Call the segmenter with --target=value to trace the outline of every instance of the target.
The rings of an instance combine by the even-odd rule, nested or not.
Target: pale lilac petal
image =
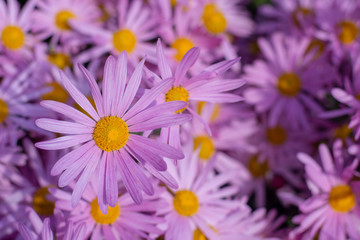
[[[123,51],[118,58],[116,63],[115,76],[115,92],[114,96],[118,96],[113,100],[112,110],[111,114],[114,115],[118,112],[121,104],[121,101],[124,95],[125,87],[127,79],[127,56],[126,51]]]
[[[39,104],[44,107],[54,111],[60,113],[73,120],[87,126],[94,127],[95,127],[96,123],[95,121],[91,119],[87,116],[79,111],[65,104],[59,102],[48,100],[40,102],[42,103]]]
[[[194,65],[199,56],[200,52],[199,48],[195,47],[195,48],[190,49],[184,56],[182,60],[180,62],[175,72],[174,78],[175,76],[175,81],[174,85],[177,86],[181,83],[185,76],[187,71]]]
[[[57,133],[68,134],[92,134],[93,132],[93,128],[78,123],[74,123],[70,122],[51,119],[39,119],[35,121],[35,122],[37,126],[45,130]]]
[[[64,72],[60,70],[60,76],[62,80],[63,84],[65,88],[76,102],[95,120],[98,121],[100,118],[98,114],[93,107],[89,101],[74,85],[67,77]]]
[[[129,139],[130,141],[134,141],[134,143],[140,147],[145,148],[153,152],[153,153],[158,154],[165,157],[177,160],[185,158],[184,157],[184,155],[181,151],[174,148],[168,145],[152,139],[132,134],[131,135]]]
[[[115,78],[114,80],[115,68],[115,59],[113,56],[109,56],[106,61],[104,69],[103,84],[103,89],[102,87],[103,92],[104,102],[104,112],[105,116],[109,116],[111,111],[112,104],[113,98],[112,93],[114,89],[114,84]]]
[[[229,93],[213,93],[209,94],[203,93],[199,93],[197,94],[191,95],[191,100],[203,101],[213,103],[233,103],[241,101],[245,100],[243,98],[243,97],[233,94]]]
[[[166,79],[172,77],[172,73],[169,63],[168,65],[168,61],[166,58],[163,50],[162,45],[160,38],[159,38],[157,42],[157,50],[158,66],[162,79]]]
[[[108,203],[106,202],[105,189],[105,176],[106,160],[108,156],[111,153],[107,152],[104,152],[102,157],[100,161],[99,173],[98,178],[98,203],[101,210],[103,214],[107,214],[108,210]]]
[[[83,135],[75,135],[65,136],[46,141],[36,143],[35,146],[42,149],[47,150],[56,150],[63,149],[75,146],[82,143],[86,142],[92,139],[92,134],[85,134]]]
[[[118,195],[118,184],[117,179],[115,158],[113,154],[114,153],[109,153],[106,160],[105,179],[105,191],[106,201],[111,207],[115,207],[117,203]]]
[[[319,147],[319,151],[322,163],[324,170],[328,173],[335,173],[335,167],[333,161],[333,157],[332,157],[330,152],[328,148],[325,144],[321,144]]]
[[[24,224],[20,223],[19,224],[19,230],[21,237],[25,240],[35,240],[35,237],[34,239],[30,231]]]
[[[42,236],[42,240],[53,240],[54,238],[53,233],[50,227],[50,219],[48,218],[47,217],[44,221],[43,225]]]
[[[164,115],[156,117],[153,117],[152,119],[130,126],[129,127],[129,131],[132,132],[140,132],[148,130],[152,130],[164,127],[168,127],[181,124],[190,121],[193,117],[189,114],[174,114],[176,113],[169,115]]]

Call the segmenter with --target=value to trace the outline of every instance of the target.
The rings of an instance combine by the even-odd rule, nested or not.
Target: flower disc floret
[[[301,83],[300,79],[296,74],[292,73],[284,73],[279,77],[277,86],[280,93],[284,95],[289,97],[293,97],[297,95],[300,92],[301,88]]]
[[[46,87],[51,87],[52,89],[51,91],[43,95],[42,98],[44,100],[51,100],[60,102],[65,103],[67,102],[69,98],[69,94],[67,92],[60,84],[56,82],[54,82],[46,84]]]
[[[114,151],[124,147],[129,137],[129,132],[127,124],[121,118],[113,116],[104,117],[99,120],[95,126],[93,134],[93,138],[97,146],[101,149],[108,152]]]
[[[120,212],[120,207],[118,203],[117,203],[115,207],[113,207],[109,206],[107,214],[103,214],[98,204],[98,199],[96,198],[90,203],[91,207],[90,212],[92,217],[95,221],[96,223],[101,224],[107,225],[112,224],[118,219],[121,211]]]
[[[186,110],[187,107],[189,102],[189,94],[187,90],[181,86],[177,86],[179,87],[173,87],[167,92],[165,96],[165,100],[166,102],[175,101],[183,101],[187,103],[187,105],[183,108],[176,111],[176,113],[181,113]]]
[[[179,38],[175,40],[171,46],[172,48],[177,50],[175,57],[176,60],[181,61],[184,56],[190,49],[194,47],[194,43],[190,40],[186,38]]]
[[[1,39],[4,45],[8,48],[12,50],[15,50],[20,48],[24,45],[25,41],[25,35],[22,30],[19,27],[11,25],[4,28],[1,35]]]
[[[61,69],[65,69],[65,67],[70,67],[71,65],[71,61],[69,56],[63,53],[51,53],[48,57],[49,62],[50,62],[55,65],[59,68]]]
[[[75,16],[72,12],[67,10],[63,10],[63,11],[58,12],[55,18],[55,22],[57,27],[61,30],[70,30],[71,28],[71,27],[68,22],[70,19],[75,18]]]
[[[199,157],[204,160],[209,160],[211,156],[213,156],[215,149],[213,142],[211,138],[207,136],[198,136],[194,138],[194,149],[197,149],[200,145],[200,148]]]
[[[55,206],[55,203],[51,201],[46,198],[49,193],[48,187],[44,187],[40,188],[35,192],[33,196],[33,200],[32,205],[33,203],[33,208],[39,215],[44,216],[49,216],[53,215]]]
[[[2,123],[7,117],[9,113],[9,110],[7,105],[5,101],[1,99],[0,100],[0,123]]]
[[[275,127],[267,129],[266,135],[268,142],[274,145],[281,145],[286,141],[287,137],[286,131],[283,127],[279,126],[275,126]]]
[[[257,178],[264,177],[269,170],[269,167],[267,161],[265,161],[262,163],[261,164],[258,160],[258,156],[256,154],[249,159],[248,166],[248,168],[253,177]]]
[[[222,33],[226,30],[227,24],[227,23],[226,19],[221,11],[212,3],[205,5],[202,17],[205,27],[210,33],[214,34],[218,34]]]
[[[339,25],[340,32],[338,36],[339,40],[344,44],[350,44],[354,42],[358,35],[359,31],[358,27],[352,22],[350,21],[342,21]]]
[[[344,213],[348,212],[352,209],[353,209],[356,203],[356,198],[350,186],[346,185],[339,185],[332,188],[329,195],[329,203],[330,205],[335,211]]]
[[[183,216],[191,216],[195,214],[198,210],[199,208],[199,204],[197,196],[191,191],[187,190],[181,190],[177,192],[176,193],[173,200],[173,204],[174,208],[177,212],[179,214]]]
[[[118,31],[113,34],[113,44],[115,48],[118,52],[126,51],[127,53],[131,53],[135,48],[137,42],[136,37],[133,32],[127,29],[123,29]]]

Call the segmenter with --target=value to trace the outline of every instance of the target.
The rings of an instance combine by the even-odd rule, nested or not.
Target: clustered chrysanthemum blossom
[[[360,0],[266,0],[262,1],[226,0],[0,0],[0,239],[51,240],[146,240],[276,240],[334,240],[360,240],[360,14]]]

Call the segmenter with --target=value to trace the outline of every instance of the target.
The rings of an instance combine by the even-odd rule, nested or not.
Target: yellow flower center
[[[198,210],[199,208],[199,204],[197,196],[191,191],[187,190],[181,190],[177,192],[176,193],[173,200],[174,209],[176,210],[178,214],[185,216],[191,216],[195,214]]]
[[[171,6],[174,7],[177,5],[177,0],[170,0]]]
[[[248,162],[248,168],[251,174],[256,178],[264,177],[267,172],[268,172],[269,168],[267,161],[265,161],[262,163],[259,162],[258,159],[257,155],[255,155],[251,157]]]
[[[1,39],[4,45],[8,48],[12,50],[15,50],[20,48],[24,45],[25,39],[25,35],[22,30],[18,27],[13,25],[11,25],[4,28],[1,35]]]
[[[109,152],[117,150],[125,146],[125,145],[128,140],[129,136],[129,132],[127,124],[121,118],[113,116],[104,117],[99,120],[96,125],[94,129],[93,136],[95,142],[99,148],[105,151]]]
[[[306,18],[310,17],[314,15],[314,13],[311,9],[307,8],[300,7],[296,9],[295,9],[292,14],[292,19],[295,25],[299,28],[301,27],[300,20],[303,18],[305,19]],[[300,18],[301,16],[302,18]]]
[[[284,95],[289,97],[293,97],[297,95],[299,92],[301,88],[301,82],[298,76],[293,73],[284,73],[279,77],[277,86],[279,91]]]
[[[349,125],[345,124],[335,129],[335,133],[334,134],[335,138],[338,138],[344,141],[345,139],[351,135],[352,131],[352,129],[347,126]]]
[[[44,187],[40,188],[35,192],[33,196],[33,200],[32,205],[33,203],[33,209],[40,215],[45,216],[49,216],[53,215],[55,206],[55,203],[51,201],[46,198],[49,193],[48,187]]]
[[[306,54],[314,50],[317,50],[314,57],[317,58],[321,56],[324,51],[326,46],[324,42],[318,39],[313,39],[310,43],[306,51],[305,52]]]
[[[223,33],[226,29],[227,25],[227,22],[222,12],[218,10],[214,3],[210,3],[205,6],[204,9],[202,17],[205,27],[210,33],[215,34]]]
[[[359,30],[355,24],[353,22],[349,21],[342,21],[342,22],[338,24],[338,26],[340,30],[340,32],[338,36],[339,40],[344,44],[349,44],[353,43],[357,36],[358,36]]]
[[[66,67],[70,67],[71,65],[71,61],[69,56],[63,53],[58,53],[52,52],[54,53],[50,53],[48,57],[49,62],[50,62],[55,65],[59,68],[61,69],[65,69]]]
[[[190,49],[194,47],[194,45],[192,41],[186,38],[179,38],[175,40],[171,46],[173,48],[177,50],[177,54],[175,55],[175,59],[179,61],[181,61],[184,56]]]
[[[200,145],[200,149],[199,156],[202,160],[209,160],[212,155],[214,154],[215,150],[215,148],[212,140],[210,137],[203,135],[205,136],[198,136],[194,138],[194,150],[198,148]]]
[[[112,224],[117,220],[120,214],[120,207],[118,203],[116,203],[118,204],[114,207],[109,206],[108,211],[106,215],[102,213],[98,204],[98,200],[96,197],[91,203],[91,208],[90,212],[93,219],[99,224],[108,224],[106,225]]]
[[[113,43],[116,50],[120,52],[125,51],[128,53],[131,53],[135,48],[137,42],[136,40],[136,36],[130,30],[126,29],[122,29],[113,34]]]
[[[110,18],[110,14],[107,10],[105,6],[103,4],[99,4],[98,7],[101,13],[100,19],[99,17],[100,22],[105,22]]]
[[[350,211],[354,207],[356,203],[356,199],[354,194],[350,186],[346,185],[339,185],[337,186],[332,188],[329,195],[329,203],[332,208],[336,211],[345,213],[346,212]]]
[[[75,18],[75,15],[71,12],[67,10],[63,10],[63,11],[58,12],[55,19],[56,26],[61,30],[65,30],[64,31],[72,29],[68,22],[69,19],[74,18]]]
[[[7,117],[9,113],[9,110],[7,105],[5,101],[1,99],[0,100],[0,123],[2,123]]]
[[[182,113],[187,108],[189,101],[189,95],[188,91],[184,88],[180,86],[176,87],[173,87],[167,92],[165,96],[165,100],[166,102],[173,101],[183,101],[187,102],[187,105],[183,108],[176,111],[176,113]]]
[[[68,102],[69,96],[67,92],[60,84],[56,82],[53,82],[51,83],[46,84],[47,87],[52,87],[52,91],[49,92],[43,95],[42,98],[44,100],[51,100],[64,103]]]
[[[194,232],[193,236],[193,240],[208,240],[201,230],[198,227]],[[209,226],[215,233],[219,233],[218,232],[214,227],[210,226]]]
[[[280,126],[276,126],[272,128],[268,128],[266,133],[267,141],[272,144],[275,145],[281,145],[286,141],[287,137],[287,136],[286,132],[284,128]]]
[[[217,103],[218,104],[215,104],[212,115],[211,116],[210,121],[214,121],[218,118],[220,111],[220,107],[221,105]],[[197,111],[200,116],[201,114],[203,109],[206,103],[207,102],[201,101],[198,103],[198,107]]]

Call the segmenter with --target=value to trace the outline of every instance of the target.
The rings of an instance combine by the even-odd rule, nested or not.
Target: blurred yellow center
[[[127,124],[121,118],[113,116],[104,117],[99,120],[96,125],[93,133],[93,137],[95,142],[99,148],[105,151],[110,152],[115,150],[119,150],[120,148],[124,147],[129,137],[129,132]]]
[[[345,124],[335,129],[335,134],[334,132],[335,138],[338,138],[344,141],[347,137],[349,137],[352,132],[352,129],[347,126],[349,125]]]
[[[52,52],[54,53],[50,53],[48,57],[49,62],[50,62],[55,65],[59,68],[61,69],[65,69],[66,67],[70,67],[71,65],[71,61],[69,56],[63,53],[58,53]]]
[[[190,49],[194,47],[194,45],[192,41],[186,38],[179,38],[175,40],[171,46],[173,48],[177,50],[177,54],[175,55],[175,59],[179,61],[181,61],[184,56]]]
[[[344,21],[338,24],[340,31],[340,32],[338,36],[339,40],[343,43],[345,44],[349,44],[353,43],[357,36],[358,36],[359,30],[357,27],[353,22],[349,21]]]
[[[283,144],[286,140],[287,139],[287,135],[285,130],[283,127],[279,126],[276,126],[272,128],[268,128],[266,133],[267,141],[272,144],[275,145],[279,145]]]
[[[354,207],[356,203],[356,199],[354,194],[350,186],[346,185],[339,185],[337,186],[332,188],[329,195],[329,203],[332,208],[336,211],[345,213],[346,212],[350,211]]]
[[[46,84],[47,87],[52,87],[52,91],[49,92],[43,95],[42,98],[44,100],[51,100],[60,102],[65,103],[68,101],[69,97],[68,93],[67,92],[60,84],[56,82],[54,82]]]
[[[301,88],[301,82],[299,78],[296,74],[292,73],[284,73],[279,77],[277,86],[279,91],[284,95],[287,96],[292,97],[296,96],[299,92]]]
[[[55,18],[55,22],[57,27],[61,30],[70,30],[71,28],[68,22],[68,20],[75,17],[75,15],[71,12],[67,10],[63,10],[63,11],[58,12]]]
[[[185,216],[191,216],[195,214],[198,210],[199,208],[199,204],[197,196],[191,191],[187,190],[183,190],[176,192],[176,193],[173,200],[174,209],[176,210],[178,214]]]
[[[193,240],[208,240],[201,230],[198,227],[194,232],[193,236]],[[217,233],[217,231],[214,227],[210,226],[209,226],[213,231]]]
[[[259,162],[258,159],[257,155],[255,155],[251,157],[248,162],[248,168],[250,172],[255,178],[264,177],[267,172],[268,172],[269,168],[267,161],[265,161],[262,163]]]
[[[174,7],[176,6],[177,2],[177,0],[170,0],[171,6]]]
[[[51,201],[46,198],[49,193],[48,187],[43,187],[41,188],[40,188],[35,192],[33,196],[33,200],[32,205],[33,203],[33,209],[40,215],[45,216],[49,216],[53,215],[54,210],[55,206],[55,203]]]
[[[15,50],[20,48],[24,45],[25,39],[25,35],[22,30],[18,27],[13,25],[11,25],[4,28],[1,35],[1,39],[4,45],[8,48],[12,50]]]
[[[218,118],[220,111],[220,107],[221,105],[217,103],[216,103],[213,110],[210,120],[210,121],[214,121]],[[197,110],[199,111],[197,111],[200,116],[202,112],[204,107],[206,104],[206,102],[202,101],[201,100],[198,104],[198,108]]]
[[[176,111],[176,113],[182,113],[187,108],[189,101],[189,95],[188,91],[184,88],[180,86],[176,87],[172,87],[165,95],[165,100],[166,102],[175,101],[183,101],[187,102],[187,106],[181,109]]]
[[[107,10],[105,6],[103,4],[99,4],[98,7],[101,13],[101,15],[99,19],[101,22],[105,22],[110,18],[110,14]]]
[[[118,203],[117,204],[115,207],[111,207],[111,206],[108,207],[108,211],[106,215],[102,213],[98,204],[98,200],[96,197],[91,203],[91,208],[90,212],[93,219],[99,224],[108,224],[106,225],[112,224],[117,220],[120,214],[120,207]]]
[[[202,17],[205,27],[210,33],[215,34],[223,33],[226,29],[227,25],[227,22],[222,12],[218,10],[214,3],[210,3],[205,6],[204,9]]]
[[[8,107],[5,101],[1,99],[0,100],[0,123],[1,123],[7,118],[9,111]]]
[[[308,8],[298,7],[300,8],[295,9],[292,14],[292,19],[294,23],[297,27],[299,27],[301,26],[300,21],[301,19],[309,17],[314,14],[312,10]]]
[[[134,49],[136,45],[136,36],[130,30],[126,29],[124,29],[117,31],[113,36],[113,43],[116,50],[120,52],[125,51],[128,53],[131,53]]]
[[[210,137],[203,135],[205,136],[198,136],[194,138],[194,150],[198,148],[200,145],[200,149],[199,156],[202,160],[209,160],[212,155],[214,154],[215,150],[215,148],[212,140]]]

